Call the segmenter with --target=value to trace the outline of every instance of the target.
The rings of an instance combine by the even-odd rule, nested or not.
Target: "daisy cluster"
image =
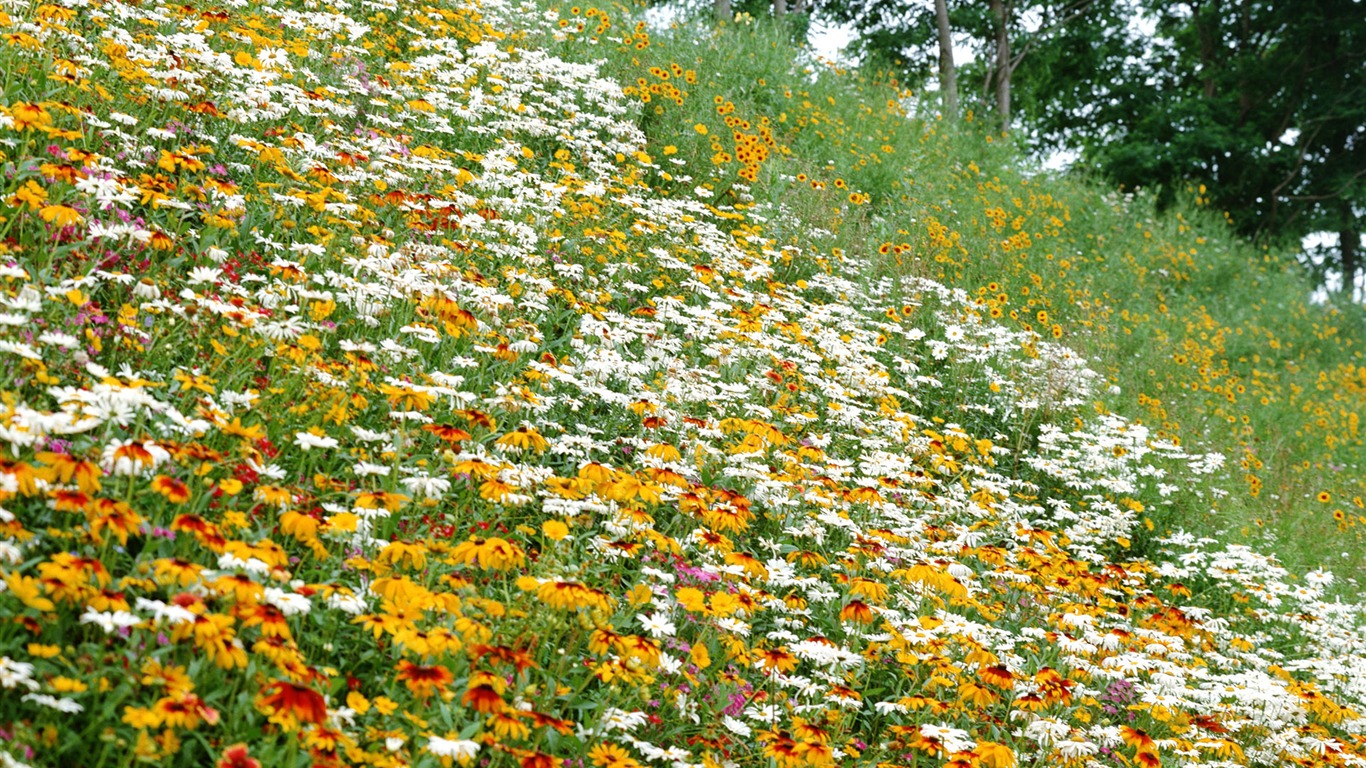
[[[870,277],[859,259],[779,242],[771,233],[791,212],[756,203],[743,183],[719,196],[640,132],[641,98],[563,51],[647,42],[642,26],[601,9],[553,11],[508,0],[174,5],[116,0],[5,5],[0,248],[0,689],[0,761],[5,765],[296,765],[665,766],[1366,765],[1366,644],[1360,606],[1328,602],[1326,570],[1299,579],[1257,552],[1183,534],[1154,538],[1145,516],[1210,503],[1222,456],[1190,450],[1096,406],[1104,382],[1067,346],[993,321],[970,293],[921,277]],[[753,168],[769,158],[746,138]]]

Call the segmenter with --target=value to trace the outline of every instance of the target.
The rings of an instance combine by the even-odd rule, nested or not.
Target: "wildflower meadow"
[[[1185,214],[1161,216],[1121,193],[1071,204],[1041,180],[990,171],[1003,143],[951,135],[915,113],[901,88],[802,58],[762,24],[652,31],[633,9],[488,0],[59,1],[0,4],[0,630],[0,766],[517,766],[521,768],[1366,765],[1366,633],[1363,629],[1359,410],[1366,378],[1344,311],[1289,304],[1243,318],[1197,297],[1218,217],[1194,200]],[[1267,253],[1256,273],[1269,293],[1289,285]]]

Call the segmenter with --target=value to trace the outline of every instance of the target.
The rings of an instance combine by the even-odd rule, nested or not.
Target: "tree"
[[[1044,54],[1032,58],[1016,75],[1017,93],[1025,93],[1026,119],[1043,145],[1080,149],[1083,162],[1123,185],[1159,189],[1165,204],[1187,185],[1203,184],[1212,203],[1228,213],[1236,230],[1258,242],[1292,244],[1313,230],[1338,233],[1336,265],[1346,287],[1354,286],[1366,196],[1366,17],[1353,0],[1306,0],[1294,4],[1239,0],[1136,0],[1126,13],[1111,19],[1087,18],[1058,29]],[[1134,31],[1147,23],[1151,35]]]
[[[981,94],[962,94],[995,111],[1001,131],[1014,127],[1040,151],[1068,150],[1080,154],[1082,163],[1124,186],[1157,189],[1160,203],[1169,205],[1184,188],[1204,185],[1211,203],[1228,212],[1235,229],[1256,242],[1294,245],[1310,232],[1335,232],[1336,250],[1330,265],[1350,290],[1362,268],[1361,241],[1366,205],[1366,18],[1356,0],[1303,0],[1294,4],[1265,0],[1009,0],[854,0],[822,4],[819,12],[828,19],[853,26],[866,59],[894,67],[907,80],[928,80],[937,73],[947,114],[956,112],[958,75],[981,77]],[[954,38],[972,48],[976,57],[959,71],[951,58]]]
[[[963,70],[964,76],[976,74],[982,78],[981,105],[995,111],[1001,130],[1009,130],[1013,119],[1014,73],[1024,60],[1055,37],[1056,25],[1065,24],[1098,6],[1108,8],[1120,0],[990,0],[986,4],[967,0],[863,0],[827,3],[820,5],[817,13],[831,21],[852,26],[858,35],[858,45],[867,59],[892,67],[909,80],[928,79],[938,63],[937,71],[947,113],[956,113],[960,95],[957,86],[959,72],[951,57],[955,34],[974,51],[975,57]]]
[[[1010,129],[1011,79],[1014,63],[1011,59],[1010,46],[1010,27],[1012,15],[1012,3],[1008,0],[990,0],[989,4],[994,30],[995,46],[993,62],[990,71],[988,82],[994,84],[995,107],[1002,131],[1006,133]]]
[[[943,98],[943,105],[945,117],[951,120],[956,119],[958,112],[958,95],[955,64],[952,47],[952,32],[946,0],[935,0],[936,27],[939,49],[939,66],[940,88]]]

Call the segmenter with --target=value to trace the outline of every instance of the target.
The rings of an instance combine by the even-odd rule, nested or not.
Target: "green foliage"
[[[776,156],[748,191],[757,201],[781,203],[800,214],[801,227],[774,222],[768,232],[793,245],[874,257],[868,280],[914,272],[990,298],[1007,293],[1000,320],[1050,336],[1056,324],[1062,340],[1092,361],[1117,390],[1095,406],[1139,420],[1162,434],[1228,457],[1218,483],[1229,493],[1216,503],[1152,518],[1156,535],[1177,528],[1270,547],[1293,569],[1322,565],[1328,540],[1343,545],[1332,557],[1351,573],[1366,570],[1366,529],[1352,500],[1366,495],[1361,473],[1364,435],[1357,423],[1363,410],[1366,322],[1359,307],[1310,304],[1316,284],[1297,263],[1293,249],[1249,245],[1211,201],[1213,190],[1177,181],[1153,191],[1118,192],[1101,172],[1044,173],[1034,168],[1020,138],[985,131],[979,112],[968,106],[964,123],[952,128],[938,119],[910,118],[887,103],[914,104],[915,93],[896,90],[896,76],[813,68],[767,23],[717,30],[682,26],[654,38],[648,55],[609,63],[628,82],[633,71],[674,61],[697,70],[697,82],[682,105],[666,105],[648,126],[653,144],[676,144],[693,165],[709,153],[691,126],[703,122],[724,129],[711,109],[717,97],[734,102],[736,117],[771,121],[786,152]],[[837,178],[872,197],[866,206],[842,206],[842,198],[793,180],[800,174],[829,182]],[[724,188],[731,173],[722,167],[712,183]],[[1335,502],[1323,506],[1313,499],[1326,488]],[[905,246],[878,258],[881,244]],[[1046,45],[1028,52],[1054,55]]]

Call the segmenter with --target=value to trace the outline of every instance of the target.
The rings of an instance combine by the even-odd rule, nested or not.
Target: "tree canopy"
[[[1225,212],[1236,231],[1258,242],[1287,244],[1317,230],[1337,233],[1336,256],[1322,270],[1356,275],[1366,194],[1366,14],[1355,0],[1306,0],[1292,4],[1243,0],[993,0],[989,3],[945,0],[954,45],[975,53],[959,72],[964,106],[996,110],[999,124],[1040,151],[1072,150],[1082,164],[1127,187],[1154,188],[1165,203],[1186,188],[1203,189],[1203,197]],[[941,32],[930,0],[855,0],[817,4],[817,15],[855,29],[859,51],[870,61],[895,67],[908,79],[930,79],[938,69]]]

